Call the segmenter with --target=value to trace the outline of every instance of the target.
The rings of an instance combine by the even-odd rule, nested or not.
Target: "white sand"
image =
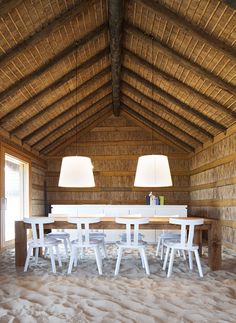
[[[211,272],[206,265],[206,258],[202,259],[204,278],[200,280],[195,266],[192,273],[188,272],[187,264],[182,260],[176,259],[174,266],[174,270],[171,278],[167,279],[165,274],[161,269],[160,260],[154,256],[155,252],[154,247],[148,246],[148,257],[151,273],[150,278],[146,276],[141,266],[141,262],[137,255],[127,253],[122,260],[120,274],[117,278],[113,276],[116,258],[116,249],[110,246],[108,249],[109,259],[105,260],[103,268],[104,276],[98,276],[94,257],[88,256],[69,277],[66,273],[68,263],[64,262],[63,268],[56,276],[50,272],[50,259],[41,259],[39,268],[32,265],[27,273],[23,273],[22,267],[16,270],[14,263],[14,250],[7,250],[0,253],[0,323],[11,322],[33,323],[38,322],[97,322],[140,322],[144,323],[163,322],[236,322],[236,254],[225,249],[223,256],[223,270]]]

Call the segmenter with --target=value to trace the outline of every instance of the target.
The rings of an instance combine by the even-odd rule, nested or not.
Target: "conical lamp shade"
[[[167,156],[163,155],[147,155],[139,157],[135,177],[134,186],[141,187],[163,187],[172,186],[172,181],[170,171],[169,164]]]
[[[89,157],[77,156],[70,156],[66,157],[63,157],[61,167],[59,182],[58,186],[63,187],[94,187],[95,185],[94,177],[93,172],[93,166],[90,158]]]

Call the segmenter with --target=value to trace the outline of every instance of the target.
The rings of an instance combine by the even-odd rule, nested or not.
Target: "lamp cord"
[[[78,85],[78,75],[77,71],[78,61],[78,42],[76,42],[76,124],[75,133],[76,149],[76,154],[78,157],[78,137],[77,139],[78,135],[78,89],[77,91]]]
[[[152,124],[151,140],[151,151],[153,156],[154,152],[153,154],[154,147],[153,149],[154,146],[153,139],[153,134],[154,128],[153,130],[154,122],[154,115],[153,100],[153,91],[154,93],[153,86],[153,67],[152,70],[151,78],[152,86],[152,96],[151,105],[152,117],[153,117],[152,121],[153,125]],[[154,64],[153,59],[154,55],[153,54],[153,37],[151,38],[152,40],[152,64]]]

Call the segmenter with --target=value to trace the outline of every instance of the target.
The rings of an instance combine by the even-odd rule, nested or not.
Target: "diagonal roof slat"
[[[59,87],[67,82],[71,79],[76,76],[76,73],[80,73],[92,66],[95,63],[109,54],[109,48],[105,48],[88,60],[83,63],[78,67],[72,70],[49,86],[29,99],[18,107],[17,107],[9,112],[4,116],[0,119],[0,125],[2,125],[6,122],[7,122],[11,119],[17,117],[20,112],[24,112],[26,108],[30,107],[30,106]]]
[[[99,35],[106,30],[107,26],[107,24],[103,24],[94,30],[88,33],[81,39],[80,39],[75,43],[67,47],[48,61],[42,66],[33,72],[27,75],[20,79],[10,86],[7,89],[0,93],[0,101],[2,101],[13,94],[13,93],[17,91],[27,84],[33,81],[42,74],[49,70],[54,66],[71,54],[75,51],[80,49],[81,48],[87,43],[98,36]]]

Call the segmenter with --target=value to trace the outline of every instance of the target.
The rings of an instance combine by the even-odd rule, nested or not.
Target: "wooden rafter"
[[[2,17],[10,11],[18,6],[23,0],[4,0],[0,2],[0,16]]]
[[[136,37],[144,42],[148,48],[153,45],[158,51],[162,53],[166,56],[172,59],[173,61],[189,70],[193,71],[203,79],[207,79],[212,83],[217,85],[223,90],[235,96],[236,91],[236,87],[220,78],[196,63],[189,60],[174,50],[155,38],[153,35],[145,33],[144,31],[130,24],[126,23],[124,31],[131,35]]]
[[[78,67],[69,72],[65,75],[44,89],[19,106],[9,112],[4,116],[0,119],[0,124],[2,125],[7,122],[13,118],[18,117],[19,113],[23,112],[28,108],[39,100],[43,99],[46,95],[50,94],[59,87],[63,85],[71,79],[76,76],[76,73],[81,73],[86,70],[98,61],[103,58],[107,55],[109,54],[109,48],[105,48],[88,60],[83,63]]]
[[[90,78],[90,79],[85,82],[70,92],[53,103],[51,105],[47,106],[42,110],[41,110],[37,113],[28,119],[24,122],[23,122],[18,126],[11,131],[10,132],[11,135],[16,135],[21,131],[35,122],[35,121],[46,113],[48,113],[52,112],[58,108],[60,106],[67,100],[74,97],[76,94],[76,92],[81,92],[93,85],[97,82],[99,83],[100,79],[109,73],[110,73],[110,66],[109,66],[103,70]]]
[[[163,81],[168,81],[170,86],[171,85],[180,89],[187,94],[187,96],[196,98],[202,102],[210,106],[216,110],[224,114],[224,115],[236,118],[236,112],[235,112],[230,109],[228,109],[217,102],[213,100],[204,94],[201,93],[186,84],[156,67],[155,65],[151,64],[136,54],[126,49],[123,49],[123,53],[127,55],[130,59],[138,65],[142,67],[146,70],[149,70],[157,75],[162,77]]]
[[[33,72],[16,81],[16,82],[9,87],[0,94],[0,101],[2,101],[13,94],[27,84],[28,84],[33,81],[44,73],[51,69],[57,64],[64,59],[69,55],[83,47],[86,43],[90,42],[93,39],[97,37],[103,32],[107,29],[107,24],[103,24],[94,30],[90,32],[76,42],[66,48],[62,51],[56,55],[42,66]]]
[[[123,67],[123,71],[130,77],[140,82],[145,86],[156,93],[177,106],[178,106],[185,109],[190,113],[195,116],[199,118],[213,127],[221,131],[226,131],[227,128],[221,124],[205,115],[201,112],[193,108],[181,101],[172,96],[155,85],[150,82],[131,70],[127,68]]]
[[[123,0],[108,0],[108,7],[109,29],[110,39],[111,61],[112,82],[113,104],[113,112],[115,116],[119,116],[120,110],[120,85],[121,63],[121,43],[122,35],[123,13]]]
[[[223,2],[234,10],[236,10],[236,1],[234,0],[222,0]]]
[[[58,146],[58,149],[62,149],[64,145],[67,145],[78,139],[81,136],[85,134],[85,128],[89,131],[105,118],[107,116],[112,114],[111,108],[111,104],[109,104],[102,109],[94,113],[92,117],[89,117],[85,120],[84,120],[82,125],[77,133],[73,135],[71,134],[75,133],[75,128],[71,129],[71,130],[55,140],[53,143],[49,144],[41,149],[39,153],[47,153],[57,148]],[[69,135],[69,140],[68,138]]]
[[[4,54],[0,56],[0,66],[1,66],[5,64],[9,61],[11,60],[22,51],[26,50],[30,47],[35,45],[42,40],[49,36],[49,34],[53,33],[54,32],[64,24],[69,21],[74,17],[79,14],[85,9],[86,9],[91,5],[97,1],[95,0],[80,0],[82,1],[76,3],[76,5],[72,7],[68,10],[57,17],[51,22],[48,23],[44,26],[41,29],[19,43]]]
[[[138,103],[129,97],[125,95],[124,95],[122,100],[122,96],[121,99],[122,103],[126,104],[138,113],[135,109],[133,108],[142,108],[142,112],[143,112],[147,115],[149,115],[151,119],[158,119],[163,123],[161,124],[166,125],[179,133],[186,138],[187,136],[186,141],[188,141],[188,138],[195,142],[198,145],[202,145],[203,143],[198,139],[169,121],[162,117],[154,111],[152,111],[145,107],[143,104],[139,103]],[[185,140],[181,140],[184,142],[185,142]],[[139,113],[141,116],[142,114]]]
[[[190,120],[184,117],[180,114],[174,111],[165,105],[164,105],[159,102],[158,102],[144,94],[140,91],[124,81],[122,81],[122,89],[125,88],[139,100],[142,100],[153,106],[157,109],[169,114],[176,118],[180,120],[189,126],[193,128],[204,135],[209,139],[213,139],[214,137],[211,133],[206,130],[193,122]]]
[[[154,123],[144,117],[129,107],[123,104],[122,105],[122,110],[123,110],[128,113],[134,117],[139,121],[140,121],[150,128],[151,129],[160,135],[164,137],[172,142],[176,144],[186,151],[191,152],[195,151],[194,147],[193,147],[188,144],[187,144],[178,138],[174,136],[165,130],[159,127]]]
[[[31,140],[36,136],[43,133],[45,130],[53,128],[53,127],[56,123],[57,122],[61,120],[69,114],[75,114],[79,104],[81,107],[83,103],[84,104],[89,103],[96,98],[96,96],[102,93],[110,87],[111,87],[111,83],[109,80],[108,82],[96,90],[85,97],[81,100],[72,105],[72,106],[61,113],[59,114],[51,120],[50,120],[26,136],[22,138],[22,142],[27,142]],[[107,94],[102,98],[94,102],[93,105],[96,104],[103,103],[109,96],[110,98],[110,94]],[[91,108],[89,108],[84,111],[79,114],[78,115],[78,119],[82,114],[82,113],[87,111]],[[55,130],[59,131],[59,128],[55,129]],[[46,137],[47,136],[51,133],[47,133]],[[71,119],[75,118],[73,116]]]
[[[205,31],[185,20],[184,17],[181,17],[172,11],[163,6],[158,0],[153,1],[151,0],[134,0],[147,8],[152,10],[159,16],[169,21],[179,28],[192,35],[195,39],[199,41],[207,44],[222,53],[222,54],[233,62],[236,62],[236,53],[234,49],[223,42],[212,34],[210,35]]]

